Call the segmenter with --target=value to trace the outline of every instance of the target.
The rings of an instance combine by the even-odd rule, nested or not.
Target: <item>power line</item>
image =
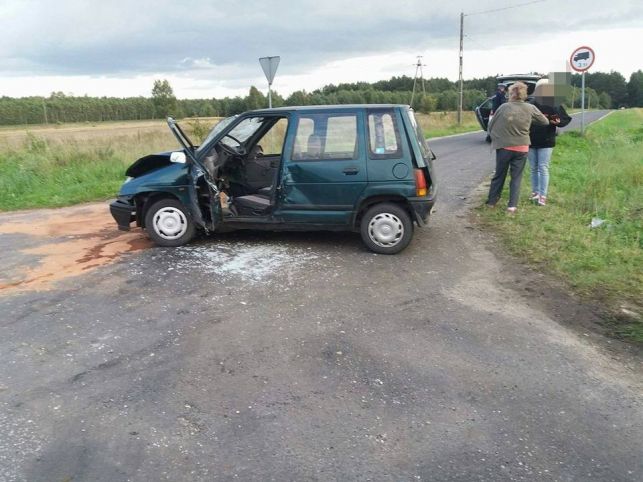
[[[535,0],[526,2],[519,4],[503,7],[481,11],[465,14],[463,16],[469,16],[490,13],[497,12],[520,7],[532,4],[544,2],[548,0]]]
[[[475,12],[466,14],[461,10],[460,17],[460,35],[459,58],[459,99],[457,117],[458,124],[461,124],[462,119],[463,101],[463,62],[464,40],[464,17],[469,16],[490,13],[522,7],[528,5],[544,2],[548,0],[531,0],[531,1],[499,8]]]
[[[474,38],[467,34],[465,34],[464,37],[475,44],[479,47],[485,50],[491,50],[491,48],[485,44],[481,43],[480,41],[475,38]]]

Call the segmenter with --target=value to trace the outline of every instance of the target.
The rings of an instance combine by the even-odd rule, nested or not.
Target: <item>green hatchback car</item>
[[[170,117],[167,124],[183,147],[179,150],[144,156],[126,170],[127,178],[110,209],[120,229],[129,230],[132,223],[145,229],[152,240],[160,246],[180,246],[189,242],[199,230],[206,233],[242,229],[265,230],[338,230],[359,231],[366,246],[377,253],[394,254],[404,249],[412,239],[415,224],[424,226],[434,204],[436,191],[433,155],[410,107],[403,105],[337,105],[276,108],[252,111],[224,119],[215,126],[200,146],[195,146],[177,123]]]

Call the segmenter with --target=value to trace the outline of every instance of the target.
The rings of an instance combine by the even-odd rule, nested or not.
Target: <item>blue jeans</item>
[[[532,192],[542,196],[547,196],[549,180],[549,163],[553,152],[553,148],[530,148],[528,155],[530,166]]]

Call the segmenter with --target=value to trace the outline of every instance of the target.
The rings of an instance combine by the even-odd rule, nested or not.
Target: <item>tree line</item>
[[[176,117],[200,117],[227,116],[267,106],[267,97],[255,87],[251,87],[247,96],[203,99],[177,99],[168,80],[156,80],[150,97],[133,97],[127,98],[74,96],[55,91],[48,97],[26,97],[20,98],[0,97],[0,125],[43,124],[153,119],[172,115]],[[285,98],[273,91],[273,106],[341,104],[410,104],[413,96],[413,107],[420,112],[452,111],[457,109],[459,98],[457,84],[445,78],[424,79],[424,87],[419,79],[413,95],[414,78],[407,76],[399,76],[371,83],[365,82],[330,84],[310,92],[304,90],[296,91]],[[619,72],[598,72],[586,74],[586,103],[589,107],[618,108],[622,106],[643,107],[643,71],[639,70],[631,75],[628,82]],[[463,108],[470,111],[495,91],[497,82],[494,76],[464,81]],[[565,102],[568,107],[580,107],[580,74],[575,74],[571,78],[572,88]]]

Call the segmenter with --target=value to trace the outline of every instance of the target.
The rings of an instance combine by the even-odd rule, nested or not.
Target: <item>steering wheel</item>
[[[223,137],[228,137],[232,139],[240,145],[241,145],[241,142],[235,137],[230,134],[227,134]]]
[[[224,151],[225,151],[229,154],[236,156],[246,156],[247,152],[240,141],[236,138],[229,134],[223,135],[230,138],[239,144],[237,147],[230,146],[222,142],[219,143],[222,147]]]
[[[223,151],[227,154],[231,156],[237,156],[242,155],[235,148],[223,142],[219,142],[219,145]]]

